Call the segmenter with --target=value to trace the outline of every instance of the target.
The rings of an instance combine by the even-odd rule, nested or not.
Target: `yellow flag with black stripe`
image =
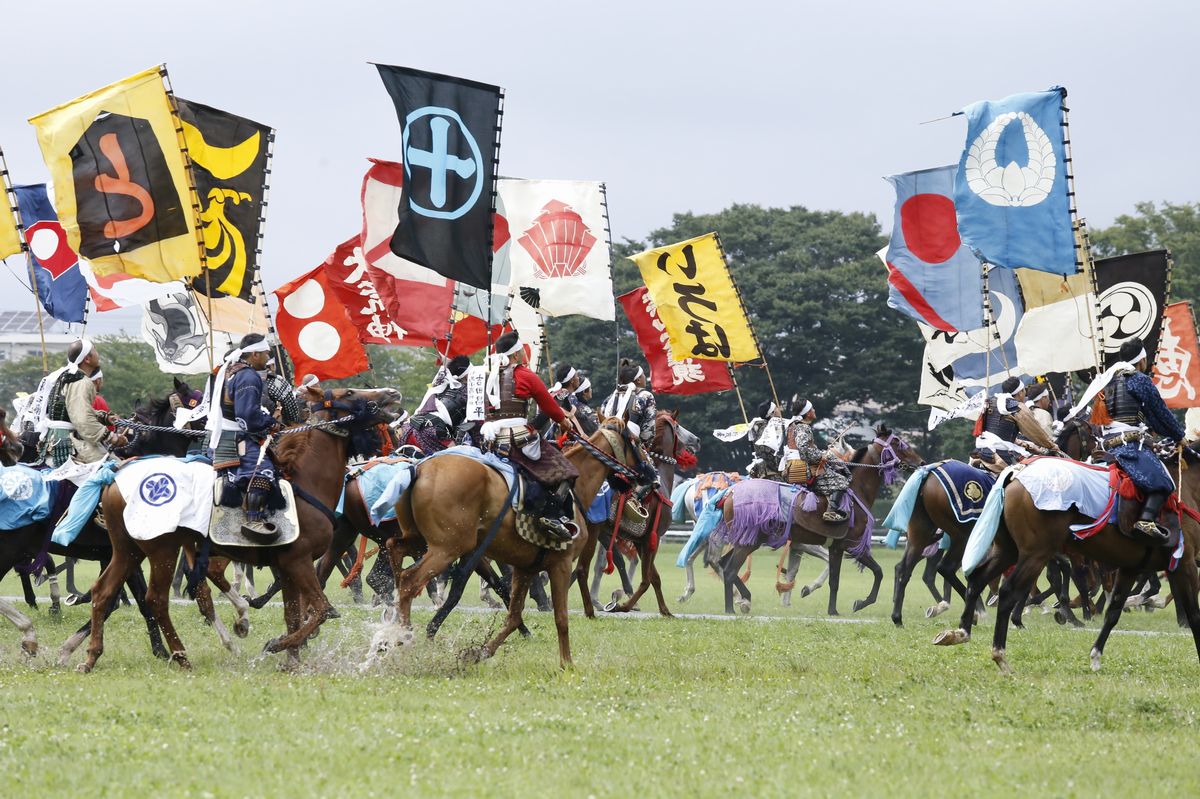
[[[678,357],[736,362],[748,362],[760,358],[758,347],[740,298],[729,271],[716,232],[685,241],[645,251],[630,258],[637,264],[668,334],[672,352]]]
[[[22,249],[22,243],[20,234],[18,230],[16,218],[11,204],[13,195],[4,191],[4,196],[0,198],[0,259],[20,253]]]
[[[179,280],[199,274],[202,265],[188,170],[178,131],[177,117],[163,83],[165,66],[149,69],[31,118],[55,188],[55,206],[72,248],[90,263],[93,271],[100,276],[123,273],[159,283]]]

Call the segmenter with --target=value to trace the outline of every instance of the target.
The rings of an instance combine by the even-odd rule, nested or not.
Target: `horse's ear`
[[[677,421],[679,414],[679,409],[676,408],[671,411],[670,414],[672,418],[673,419]]]
[[[320,402],[324,400],[324,392],[314,385],[310,386],[307,386],[304,391],[304,395],[308,400],[310,402]]]
[[[173,380],[174,386],[176,393],[183,394],[191,393],[188,385],[178,377],[174,377]]]

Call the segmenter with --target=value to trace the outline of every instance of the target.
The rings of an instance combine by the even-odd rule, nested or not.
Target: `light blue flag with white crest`
[[[962,110],[968,120],[967,137],[955,180],[954,197],[961,239],[982,261],[1005,268],[1029,268],[1066,275],[1077,273],[1079,266],[1073,229],[1064,140],[1065,88],[1053,87],[1046,91],[1012,95],[1002,100],[977,102]]]

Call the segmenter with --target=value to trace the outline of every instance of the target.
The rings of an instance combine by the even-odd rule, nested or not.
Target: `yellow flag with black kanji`
[[[165,67],[154,67],[30,118],[55,187],[55,206],[72,248],[90,263],[92,270],[100,276],[123,273],[155,282],[171,282],[199,274],[201,262],[190,183],[176,115],[163,83]]]
[[[637,264],[670,339],[671,350],[677,358],[685,357],[733,362],[748,362],[760,358],[758,347],[740,298],[729,271],[716,232],[685,241],[645,251],[630,258]]]

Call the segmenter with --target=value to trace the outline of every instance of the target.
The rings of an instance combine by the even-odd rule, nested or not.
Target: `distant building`
[[[42,317],[43,330],[39,332],[38,314],[33,311],[0,311],[0,363],[20,360],[29,357],[41,357],[43,336],[46,350],[54,364],[61,360],[59,354],[64,353],[77,336],[66,332],[64,324],[46,315]]]

